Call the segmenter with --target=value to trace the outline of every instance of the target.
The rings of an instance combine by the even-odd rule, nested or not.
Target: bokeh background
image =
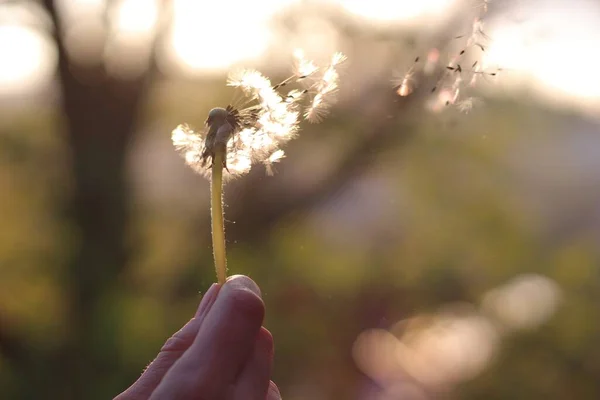
[[[170,131],[184,121],[201,129],[209,109],[227,104],[236,94],[225,85],[228,71],[241,66],[257,68],[277,80],[290,74],[293,49],[303,48],[309,58],[323,60],[338,50],[349,56],[340,84],[339,101],[322,124],[304,124],[299,138],[289,144],[273,178],[259,168],[225,187],[226,221],[230,273],[248,274],[261,286],[267,310],[265,325],[275,335],[276,351],[274,377],[285,399],[600,399],[600,302],[600,67],[596,47],[600,40],[600,4],[591,0],[432,0],[308,1],[79,0],[3,1],[0,7],[0,395],[1,399],[110,399],[134,381],[167,339],[192,316],[202,294],[215,279],[211,256],[208,182],[188,168],[172,148]],[[454,55],[468,44],[467,54],[490,72],[460,93],[473,107],[439,104],[440,91],[430,92]],[[435,52],[440,53],[431,73],[411,76],[411,94],[399,97],[391,81],[411,71],[416,56],[422,61]],[[468,41],[475,20],[482,23],[484,51]]]

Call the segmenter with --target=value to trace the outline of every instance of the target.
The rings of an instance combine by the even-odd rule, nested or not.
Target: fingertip
[[[216,298],[221,288],[221,286],[215,283],[213,283],[203,296],[200,302],[194,317],[199,317],[204,314],[210,309]]]
[[[269,400],[281,400],[281,395],[279,390],[277,386],[274,382],[270,381],[267,395],[266,399]]]
[[[224,286],[229,286],[237,288],[243,290],[248,290],[254,293],[261,298],[262,296],[261,291],[258,285],[250,278],[244,275],[235,275],[228,277]]]
[[[272,358],[274,351],[274,342],[273,337],[269,330],[261,326],[257,339],[257,344],[261,350],[267,352],[270,356]]]
[[[207,398],[220,398],[226,388],[234,382],[238,373],[253,354],[259,334],[261,345],[267,350],[272,348],[272,336],[266,332],[260,334],[265,308],[257,286],[251,279],[244,276],[233,276],[224,285],[216,285],[218,292],[214,288],[215,297],[202,322],[193,343],[168,372],[154,394],[154,398],[165,398],[167,393],[190,397],[194,393],[201,393]],[[264,362],[270,369],[270,361],[265,358],[272,355],[272,350],[268,353],[261,348]],[[262,389],[263,400],[269,378],[269,373],[264,378]]]
[[[220,291],[219,298],[225,312],[232,312],[235,314],[243,314],[246,319],[258,322],[257,330],[261,325],[265,314],[265,306],[260,294],[260,290],[256,284],[249,278],[241,275],[237,275],[230,278],[223,286]]]

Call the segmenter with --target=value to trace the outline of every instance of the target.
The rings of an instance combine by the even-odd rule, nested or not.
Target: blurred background
[[[349,56],[340,81],[339,101],[322,124],[303,124],[300,137],[289,144],[273,178],[258,167],[225,187],[229,272],[247,274],[261,286],[267,309],[266,326],[274,335],[276,350],[274,377],[285,399],[600,399],[599,301],[600,297],[600,67],[596,47],[600,40],[600,5],[592,0],[419,0],[242,1],[144,0],[0,0],[0,397],[10,399],[108,399],[123,390],[136,379],[167,338],[192,316],[200,298],[215,279],[210,247],[209,182],[189,169],[173,149],[169,132],[183,121],[201,129],[209,109],[226,105],[236,94],[225,84],[228,71],[241,66],[258,68],[277,82],[291,73],[293,49],[303,48],[307,57],[321,62],[338,50]]]

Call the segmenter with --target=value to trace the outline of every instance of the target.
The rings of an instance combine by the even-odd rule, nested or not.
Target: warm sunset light
[[[550,101],[589,107],[600,107],[600,81],[597,77],[598,63],[593,49],[600,38],[600,31],[596,28],[600,13],[596,3],[581,1],[582,7],[560,9],[556,7],[525,10],[526,17],[521,21],[500,21],[494,26],[485,24],[491,39],[483,59],[489,68],[499,67],[503,69],[502,86],[535,87]],[[193,0],[174,0],[172,4],[172,20],[160,44],[159,65],[170,74],[198,75],[226,70],[236,64],[258,60],[279,39],[271,23],[275,14],[292,4],[294,0],[278,1],[272,0],[213,2],[200,2]],[[102,11],[107,3],[103,0],[58,0],[57,5],[64,21],[67,50],[75,60],[85,62],[104,59],[115,72],[125,69],[138,73],[144,71],[150,52],[149,44],[159,23],[159,3],[155,0],[121,0],[112,4],[108,14],[112,22],[108,43],[103,46]],[[0,26],[0,46],[3,56],[0,72],[1,92],[11,93],[35,88],[49,80],[53,74],[56,61],[56,52],[48,38],[32,28],[12,24]],[[390,1],[334,0],[342,9],[376,23],[413,23],[419,18],[441,15],[457,4],[455,0]],[[325,48],[340,35],[323,20],[317,20],[312,17],[298,21],[298,42],[289,46]],[[135,65],[125,59],[127,54],[138,54]]]
[[[600,31],[596,28],[600,17],[600,7],[593,3],[587,3],[588,7],[581,7],[561,10],[557,9],[536,10],[535,17],[523,23],[501,25],[491,31],[489,35],[493,38],[486,55],[486,62],[491,66],[500,66],[508,71],[503,78],[504,82],[531,85],[540,90],[546,98],[555,103],[600,106],[600,80],[598,76],[599,61],[593,49],[600,40]]]
[[[454,0],[423,0],[419,1],[405,0],[398,0],[394,1],[384,0],[372,0],[368,1],[360,0],[339,0],[339,2],[346,10],[363,17],[383,21],[391,21],[406,20],[422,16],[426,14],[443,12]]]
[[[270,42],[272,33],[268,26],[270,20],[274,13],[288,5],[289,1],[266,0],[255,2],[240,1],[218,2],[199,2],[192,0],[175,0],[173,6],[173,27],[168,39],[166,53],[184,72],[193,74],[202,71],[218,71],[229,67],[239,61],[256,59],[266,50]]]
[[[51,41],[45,36],[28,27],[15,25],[0,25],[0,54],[2,54],[2,62],[0,62],[0,95],[11,95],[36,89],[50,80],[54,73],[56,65],[56,51]]]
[[[158,19],[158,6],[156,0],[121,0],[115,8],[115,30],[121,34],[134,35],[146,35],[153,32]]]

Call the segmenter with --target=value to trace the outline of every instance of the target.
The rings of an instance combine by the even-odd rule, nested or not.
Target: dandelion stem
[[[213,250],[216,274],[218,283],[221,284],[225,283],[226,277],[226,251],[224,227],[223,204],[222,196],[223,182],[223,163],[225,154],[225,150],[224,146],[216,146],[214,156],[212,160],[211,195],[211,206],[212,236]]]

